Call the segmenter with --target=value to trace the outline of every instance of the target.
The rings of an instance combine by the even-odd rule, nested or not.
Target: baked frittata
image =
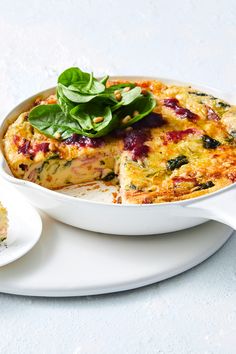
[[[215,191],[236,181],[236,108],[221,100],[205,93],[197,91],[192,88],[165,84],[157,81],[143,81],[132,83],[136,87],[140,87],[144,96],[149,91],[156,101],[156,105],[150,113],[136,123],[123,127],[117,127],[105,136],[93,138],[74,133],[63,140],[56,132],[52,138],[44,134],[32,125],[29,118],[30,112],[24,112],[9,126],[4,138],[4,150],[6,158],[12,172],[15,177],[33,182],[50,189],[57,189],[68,185],[99,180],[110,181],[114,179],[118,180],[120,187],[120,198],[122,203],[153,203],[168,202],[192,198]],[[39,105],[55,105],[59,98],[53,95],[44,100],[38,98],[32,108]],[[107,81],[106,87],[123,83]],[[129,122],[130,114],[124,118]],[[140,112],[133,111],[133,117]],[[97,122],[103,118],[98,117]]]

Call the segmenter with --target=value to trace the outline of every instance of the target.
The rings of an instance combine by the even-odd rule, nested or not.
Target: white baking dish
[[[0,159],[0,175],[7,181],[12,184],[36,207],[42,210],[54,218],[58,220],[73,226],[97,232],[114,234],[135,235],[156,234],[170,232],[188,228],[202,223],[210,219],[216,220],[224,223],[236,229],[236,218],[235,214],[236,206],[236,183],[211,194],[196,198],[182,201],[158,204],[134,205],[126,205],[96,202],[73,197],[49,190],[34,183],[18,179],[13,177],[2,152]],[[45,97],[55,92],[55,88],[51,88],[37,94],[27,99],[12,110],[6,117],[2,123],[0,130],[0,138],[1,140],[9,124],[14,121],[20,113],[29,109],[36,97],[40,96]],[[167,79],[150,77],[123,76],[121,77],[113,77],[110,79],[125,79],[129,80],[156,79],[167,83],[171,83],[179,85],[188,85],[190,84]],[[227,101],[233,103],[230,95],[217,91],[208,87],[193,85],[194,88],[210,93]]]

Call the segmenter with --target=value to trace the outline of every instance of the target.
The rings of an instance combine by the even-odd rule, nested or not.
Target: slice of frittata
[[[5,209],[1,203],[0,204],[0,242],[4,241],[7,237],[8,223],[7,212],[6,207]]]

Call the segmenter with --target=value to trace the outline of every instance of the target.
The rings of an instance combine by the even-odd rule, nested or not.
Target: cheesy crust
[[[27,112],[22,113],[13,124],[9,126],[4,138],[4,152],[12,172],[15,177],[37,183],[47,188],[56,189],[72,184],[78,184],[95,180],[109,180],[118,175],[122,203],[153,203],[168,202],[192,198],[215,191],[236,181],[236,108],[221,100],[205,93],[197,91],[189,87],[166,85],[157,81],[142,81],[135,84],[142,87],[142,91],[152,91],[157,101],[157,105],[151,114],[132,126],[121,132],[117,130],[104,138],[94,139],[78,136],[72,137],[64,141],[48,138],[30,125]],[[49,104],[57,102],[54,95],[45,100],[38,99],[36,104]],[[109,81],[108,85],[119,83]]]

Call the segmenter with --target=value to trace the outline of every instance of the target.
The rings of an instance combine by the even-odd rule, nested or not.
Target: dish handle
[[[236,231],[236,184],[235,184],[227,188],[219,191],[201,199],[191,200],[184,205],[184,208],[186,208],[190,211],[191,209],[191,216],[195,215],[197,217],[203,217],[207,219],[212,219],[223,223],[231,227]]]

